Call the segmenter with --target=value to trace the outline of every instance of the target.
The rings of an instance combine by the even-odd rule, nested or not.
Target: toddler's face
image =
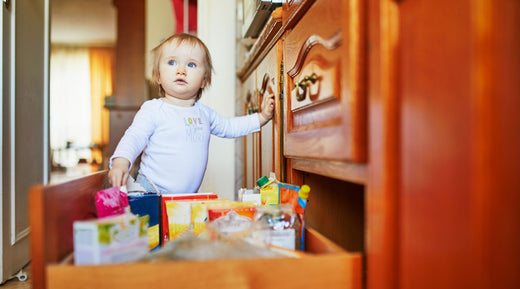
[[[159,64],[159,83],[164,89],[166,97],[173,97],[181,99],[187,99],[196,98],[198,90],[206,85],[204,77],[206,68],[204,51],[197,45],[193,46],[186,43],[179,44],[175,42],[164,44]]]

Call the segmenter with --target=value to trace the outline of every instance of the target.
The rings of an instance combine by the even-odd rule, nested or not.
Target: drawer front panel
[[[291,110],[295,111],[330,100],[340,99],[340,60],[332,58],[337,49],[341,44],[341,34],[339,31],[329,39],[325,40],[317,35],[311,35],[300,49],[297,61],[294,67],[287,73],[292,77],[293,88],[290,93],[291,103]]]
[[[358,0],[342,1],[335,1],[317,0],[285,38],[284,58],[286,71],[285,98],[286,109],[285,144],[284,152],[287,157],[361,162],[365,161],[366,140],[365,99],[363,87],[365,83],[361,77],[365,62],[362,51],[364,42],[363,30],[359,22],[364,18],[357,16],[363,10]]]

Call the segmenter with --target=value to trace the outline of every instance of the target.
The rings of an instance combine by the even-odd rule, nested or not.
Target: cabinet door
[[[258,133],[254,133],[248,135],[243,138],[244,160],[244,173],[243,171],[244,179],[244,187],[249,188],[253,188],[256,180],[255,178],[258,174],[257,170],[257,159],[256,155],[258,150]],[[242,91],[242,96],[245,109],[246,113],[249,114],[256,113],[257,109],[256,99],[255,80],[255,74],[253,73],[243,82]]]
[[[347,161],[364,162],[366,157],[366,111],[363,71],[365,63],[365,55],[363,51],[365,40],[363,24],[363,7],[357,0],[343,1],[327,1],[321,0],[315,2],[286,38],[284,54],[286,72],[286,94],[285,143],[284,150],[286,157]]]
[[[275,103],[275,113],[272,120],[262,128],[259,141],[259,170],[260,176],[268,176],[270,172],[275,172],[279,179],[281,161],[280,142],[280,132],[279,105]],[[260,110],[264,97],[270,94],[274,94],[276,102],[278,102],[279,97],[279,85],[281,46],[275,45],[269,52],[264,59],[259,65],[256,71],[256,86],[258,106]]]

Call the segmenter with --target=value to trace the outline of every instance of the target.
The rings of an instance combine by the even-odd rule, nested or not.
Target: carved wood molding
[[[304,62],[311,49],[316,46],[320,45],[324,47],[328,50],[333,50],[340,46],[342,42],[342,35],[341,30],[332,35],[329,39],[324,39],[318,35],[312,35],[308,37],[302,46],[298,54],[297,59],[293,67],[287,72],[290,76],[294,78],[301,70]]]
[[[289,29],[293,27],[303,16],[316,1],[316,0],[290,0],[285,4],[283,5],[284,9],[284,25],[285,29]],[[331,0],[326,0],[329,1]]]

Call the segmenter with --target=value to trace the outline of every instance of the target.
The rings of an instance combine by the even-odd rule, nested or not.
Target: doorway
[[[108,110],[104,108],[105,98],[111,96],[113,89],[117,14],[112,0],[51,0],[50,66],[49,107],[51,183],[58,183],[82,176],[105,167],[104,156],[108,142]]]

